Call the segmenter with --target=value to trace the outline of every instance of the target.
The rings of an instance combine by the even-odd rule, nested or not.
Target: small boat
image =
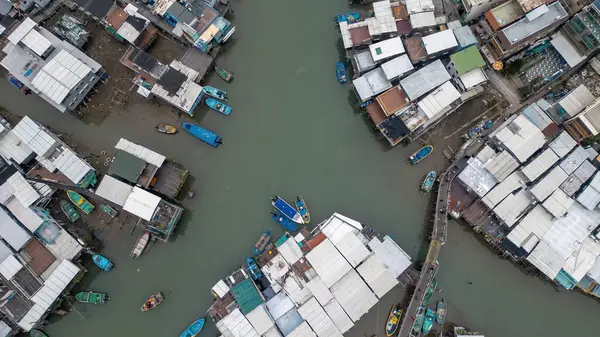
[[[29,333],[30,337],[50,337],[47,334],[40,330],[36,329],[31,329]]]
[[[417,151],[410,156],[409,155],[409,160],[413,163],[411,164],[416,164],[422,160],[433,152],[433,146],[431,145],[427,145]]]
[[[198,334],[203,328],[205,324],[205,318],[200,318],[189,326],[181,335],[180,337],[194,337],[198,335]]]
[[[227,92],[211,86],[204,86],[202,90],[202,91],[208,95],[221,100],[227,100]]]
[[[417,315],[415,317],[413,327],[413,331],[417,333],[419,333],[422,329],[424,321],[425,311],[424,307],[422,306],[421,305],[418,309]]]
[[[149,232],[144,232],[138,239],[129,256],[135,259],[141,256],[149,241],[151,236]]]
[[[60,201],[60,205],[61,209],[63,212],[71,222],[74,222],[80,219],[80,215],[69,201],[62,199]]]
[[[216,148],[222,143],[223,145],[222,138],[213,132],[203,128],[197,125],[188,123],[182,123],[182,127],[192,135],[204,142]]]
[[[106,204],[100,204],[99,207],[101,211],[107,214],[111,217],[114,218],[118,215],[118,211]]]
[[[278,211],[276,212],[271,212],[273,220],[279,224],[283,227],[288,231],[295,231],[298,229],[297,224],[282,214],[282,213]]]
[[[339,13],[334,16],[334,20],[338,23],[347,21],[348,22],[354,22],[360,19],[360,15],[358,13],[354,12],[342,12],[344,13]]]
[[[79,292],[75,297],[77,301],[83,303],[96,304],[100,304],[107,303],[110,299],[108,295],[104,293],[101,293],[89,291],[87,292]]]
[[[274,196],[271,200],[272,200],[272,204],[274,208],[275,208],[291,220],[299,224],[303,224],[304,221],[300,213],[285,201],[278,196]]]
[[[222,79],[227,82],[230,82],[233,78],[233,72],[231,72],[225,69],[215,65],[215,71],[218,76]]]
[[[487,120],[482,126],[482,128],[486,130],[492,127],[494,122],[491,120]]]
[[[362,103],[361,103],[360,107],[364,109],[365,108],[373,103],[375,101],[372,99],[370,99],[366,101]]]
[[[387,322],[386,325],[386,336],[393,336],[398,330],[401,323],[400,319],[402,315],[403,311],[397,308],[397,305],[393,305],[388,316]]]
[[[424,318],[423,328],[422,329],[423,335],[428,335],[431,330],[435,321],[435,310],[431,308],[427,308],[426,314]]]
[[[295,207],[302,217],[304,222],[304,224],[309,224],[310,220],[310,213],[309,213],[305,202],[302,196],[298,196],[295,203]]]
[[[157,292],[150,296],[144,303],[141,308],[141,311],[144,312],[151,310],[155,308],[163,302],[164,298],[161,292]]]
[[[162,133],[169,134],[174,134],[178,131],[176,127],[171,125],[165,124],[157,124],[156,127],[157,131]]]
[[[263,275],[259,268],[254,259],[253,259],[249,257],[247,258],[246,259],[246,268],[249,272],[254,280],[258,280],[262,278],[264,276]]]
[[[205,101],[207,106],[208,106],[212,109],[225,115],[230,115],[232,108],[228,105],[217,100],[213,98],[207,98]]]
[[[86,215],[91,213],[93,211],[94,207],[91,203],[86,200],[83,196],[76,192],[71,190],[67,190],[66,193],[70,201],[74,204],[86,214]]]
[[[436,176],[436,172],[434,171],[430,171],[426,176],[421,186],[421,190],[424,192],[430,192],[435,182]]]
[[[253,248],[253,254],[256,255],[260,255],[268,245],[270,243],[271,239],[271,234],[269,229],[265,229],[261,234],[254,247]]]
[[[113,269],[114,265],[109,259],[99,254],[92,255],[92,259],[95,264],[102,269],[106,271],[110,271]]]
[[[346,75],[346,69],[344,64],[342,61],[338,61],[336,65],[336,74],[339,84],[346,83],[347,80]]]
[[[445,321],[447,312],[447,302],[445,298],[443,298],[438,301],[437,305],[436,316],[436,322],[441,325],[443,325]]]
[[[425,294],[423,300],[423,304],[424,306],[428,306],[430,302],[434,292],[437,286],[437,280],[434,278],[425,291]]]

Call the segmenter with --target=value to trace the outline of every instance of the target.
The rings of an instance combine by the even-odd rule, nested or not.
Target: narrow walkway
[[[490,69],[486,69],[486,74],[492,83],[503,95],[508,101],[512,105],[519,105],[522,98],[515,85],[509,80],[505,78],[496,71]]]

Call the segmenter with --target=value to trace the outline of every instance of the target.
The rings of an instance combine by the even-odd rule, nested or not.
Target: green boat
[[[413,330],[415,333],[419,333],[422,329],[424,321],[425,315],[425,310],[422,306],[418,308],[418,311],[416,316],[414,320],[413,329]]]
[[[99,304],[107,303],[110,299],[108,295],[104,293],[99,293],[90,291],[88,292],[82,292],[78,293],[75,297],[77,301],[84,303]]]
[[[437,280],[434,278],[426,290],[425,293],[423,301],[423,306],[428,306],[430,303],[432,297],[437,285]]]
[[[50,337],[47,334],[40,330],[36,329],[31,329],[29,335],[32,337]]]
[[[233,78],[233,73],[225,69],[215,65],[215,71],[218,76],[222,79],[227,82],[230,82]]]
[[[113,208],[110,206],[106,204],[100,204],[99,207],[102,212],[106,213],[113,218],[114,218],[118,215],[118,211],[117,211]]]
[[[94,207],[90,202],[86,200],[83,196],[76,192],[71,190],[67,190],[66,193],[72,203],[74,204],[86,214],[90,214],[93,211]]]
[[[62,199],[60,201],[60,206],[63,212],[71,222],[74,222],[80,219],[80,215],[69,201]]]

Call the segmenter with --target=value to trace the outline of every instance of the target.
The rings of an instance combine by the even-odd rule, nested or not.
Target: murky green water
[[[352,96],[348,86],[337,85],[334,68],[339,52],[339,35],[331,19],[334,13],[347,8],[345,1],[235,1],[236,40],[230,44],[221,64],[235,72],[236,78],[229,86],[216,78],[211,83],[228,91],[234,110],[230,118],[208,111],[200,123],[224,137],[225,145],[215,150],[184,134],[168,137],[154,133],[155,114],[144,107],[136,107],[122,113],[116,109],[100,126],[84,124],[68,116],[62,116],[38,98],[19,96],[7,82],[0,80],[0,103],[14,113],[27,114],[61,132],[72,132],[77,140],[90,142],[94,149],[111,150],[120,137],[143,144],[181,163],[192,171],[197,198],[183,201],[188,210],[173,242],[154,246],[139,260],[133,261],[127,256],[137,237],[128,235],[129,229],[112,233],[104,253],[115,261],[118,270],[98,275],[91,280],[91,289],[109,293],[114,301],[104,306],[78,306],[86,320],[73,313],[46,328],[51,336],[71,337],[138,336],[152,337],[177,336],[194,320],[203,315],[211,302],[210,287],[243,261],[263,227],[271,227],[276,233],[282,232],[269,218],[269,198],[274,192],[289,200],[297,194],[305,195],[314,221],[320,220],[337,211],[390,234],[414,258],[420,253],[426,225],[427,198],[418,192],[418,182],[428,170],[442,168],[442,158],[431,158],[414,168],[403,161],[418,145],[386,151],[374,138],[370,123],[355,115],[348,101]],[[600,307],[596,301],[572,292],[557,292],[537,279],[527,276],[489,251],[468,232],[454,224],[449,230],[449,241],[441,251],[439,279],[442,292],[449,300],[449,320],[468,325],[492,337],[557,337],[596,334]],[[398,300],[399,289],[389,294],[347,334],[352,337],[381,332],[390,304]],[[167,293],[167,299],[159,309],[145,313],[138,308],[148,295],[158,290]],[[210,323],[203,336],[216,336],[216,330]],[[173,120],[172,113],[164,111],[165,121]]]

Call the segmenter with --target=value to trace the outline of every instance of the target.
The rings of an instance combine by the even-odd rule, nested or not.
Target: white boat
[[[222,43],[224,43],[232,36],[236,29],[235,25],[234,27],[231,28],[227,33],[223,39]]]
[[[146,247],[150,239],[150,233],[146,232],[139,237],[136,243],[131,252],[130,256],[135,259],[139,257],[142,254]]]

